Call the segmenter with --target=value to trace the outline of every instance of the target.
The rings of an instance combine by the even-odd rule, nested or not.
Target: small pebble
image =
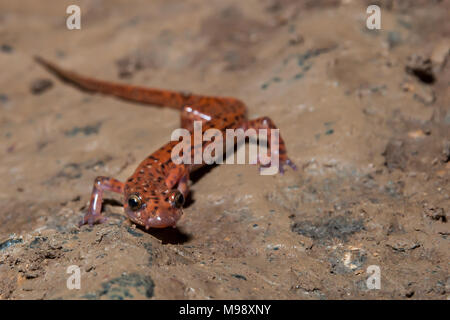
[[[9,100],[8,96],[5,94],[1,94],[0,92],[0,104],[6,104]]]
[[[388,33],[387,40],[388,44],[391,49],[401,44],[402,40],[401,35],[399,32],[395,31],[391,31]]]
[[[31,87],[31,91],[34,95],[38,95],[43,93],[49,89],[53,86],[53,82],[51,80],[41,78],[43,79],[38,79],[32,82]]]
[[[3,44],[0,46],[0,50],[5,53],[12,53],[13,51],[13,47],[7,44]]]
[[[289,45],[295,46],[296,45],[300,44],[304,42],[304,38],[300,35],[294,34],[290,36],[289,41]]]

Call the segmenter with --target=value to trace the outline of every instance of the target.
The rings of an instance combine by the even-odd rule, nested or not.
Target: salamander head
[[[137,224],[144,226],[146,229],[153,228],[163,228],[175,225],[182,215],[183,214],[182,207],[184,203],[184,197],[180,191],[176,190],[167,190],[160,193],[155,192],[150,195],[140,190],[133,190],[133,188],[125,188],[125,199],[124,208],[125,212],[130,219]]]

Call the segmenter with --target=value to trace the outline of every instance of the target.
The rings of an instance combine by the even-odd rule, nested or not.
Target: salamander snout
[[[185,199],[182,193],[177,190],[173,190],[166,192],[146,198],[143,197],[140,193],[136,192],[126,196],[126,200],[124,206],[125,211],[129,218],[134,222],[145,227],[146,229],[153,228],[164,228],[177,225],[175,224],[181,217],[183,213],[182,209]]]

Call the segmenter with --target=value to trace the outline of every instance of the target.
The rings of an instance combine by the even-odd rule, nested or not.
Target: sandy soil
[[[382,30],[368,30],[365,25],[367,2],[350,0],[146,1],[3,1],[0,8],[0,299],[127,299],[131,298],[178,299],[272,298],[279,299],[448,299],[450,295],[449,261],[450,95],[450,63],[448,57],[450,33],[450,1],[374,1],[382,6]],[[144,157],[166,142],[180,121],[176,111],[138,105],[106,96],[89,94],[62,82],[33,61],[35,53],[84,74],[115,81],[214,95],[236,96],[248,104],[250,117],[270,116],[281,129],[291,157],[301,169],[281,176],[260,176],[255,165],[220,165],[193,176],[192,199],[176,229],[146,232],[130,223],[123,213],[120,195],[108,194],[104,210],[110,221],[92,228],[75,226],[85,212],[94,178],[100,174],[125,180]],[[82,8],[82,30],[66,30],[66,6],[76,3]],[[377,264],[381,272],[381,289],[369,290],[366,284],[368,266]],[[81,290],[69,290],[66,285],[69,265],[81,267]]]

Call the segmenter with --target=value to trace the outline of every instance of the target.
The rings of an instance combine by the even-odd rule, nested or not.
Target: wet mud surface
[[[78,1],[82,11],[82,30],[68,31],[65,25],[67,1],[45,4],[32,1],[1,1],[0,15],[0,299],[442,299],[450,297],[449,259],[450,97],[450,41],[449,1],[376,1],[382,8],[382,30],[368,30],[365,23],[367,2],[346,0],[297,1],[283,0],[215,1],[138,1]],[[289,155],[300,170],[287,170],[284,176],[261,176],[252,165],[218,165],[194,175],[190,200],[176,229],[146,231],[132,224],[123,213],[121,196],[108,193],[104,204],[105,225],[76,227],[85,212],[95,177],[101,175],[126,180],[141,160],[169,140],[171,132],[179,126],[179,115],[174,110],[149,107],[82,91],[59,80],[32,60],[37,54],[85,75],[127,83],[213,95],[235,96],[248,104],[250,118],[270,116],[278,126],[286,142]],[[381,269],[381,289],[369,290],[367,267],[374,265]],[[81,290],[67,289],[68,266],[80,267]]]

